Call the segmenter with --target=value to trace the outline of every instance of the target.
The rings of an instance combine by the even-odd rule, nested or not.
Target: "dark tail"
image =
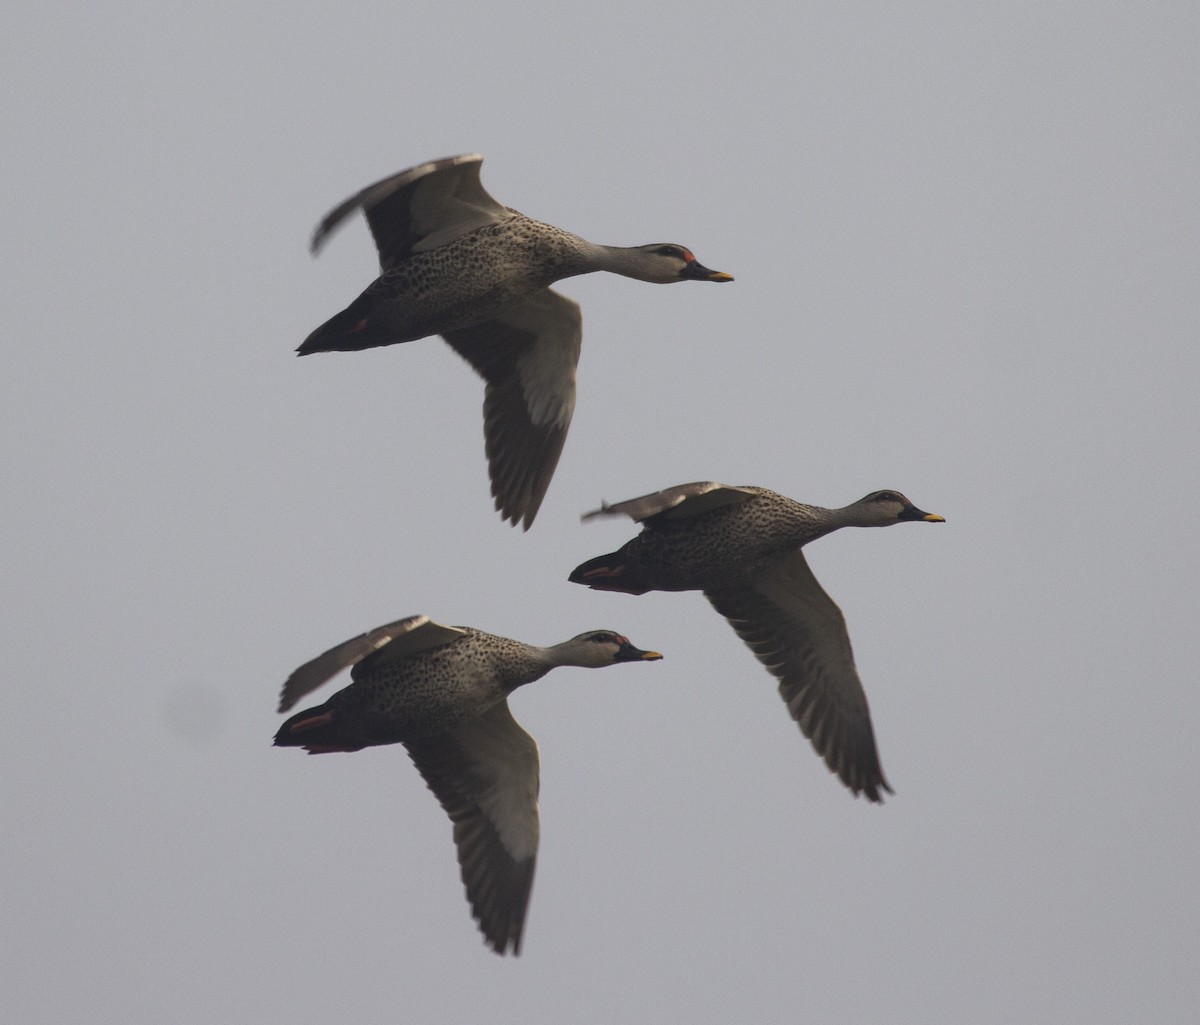
[[[582,584],[592,589],[637,594],[645,593],[649,588],[643,585],[636,579],[633,569],[625,560],[623,552],[619,551],[591,559],[575,568],[568,578],[570,582]]]
[[[368,745],[359,740],[346,737],[340,724],[326,703],[293,715],[281,726],[274,738],[275,746],[301,746],[311,754],[339,751],[357,751]]]
[[[329,351],[354,351],[391,344],[397,340],[384,329],[377,326],[378,318],[373,316],[375,299],[364,292],[351,305],[313,331],[296,351],[300,355]]]

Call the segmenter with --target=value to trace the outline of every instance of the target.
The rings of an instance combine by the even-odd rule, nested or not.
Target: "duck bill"
[[[621,644],[616,656],[616,661],[644,661],[663,660],[663,655],[655,651],[649,651],[638,649],[626,639]]]
[[[734,280],[731,274],[711,270],[693,260],[680,272],[682,279],[717,282],[728,282]]]
[[[944,517],[939,515],[925,512],[912,505],[910,505],[899,514],[899,519],[903,521],[934,522],[938,523],[945,522]]]

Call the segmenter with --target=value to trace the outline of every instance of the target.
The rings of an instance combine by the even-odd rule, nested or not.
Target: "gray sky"
[[[1189,1022],[1200,997],[1197,639],[1197,329],[1200,16],[1194,4],[806,5],[753,12],[725,2],[602,4],[26,5],[0,36],[5,104],[1,301],[5,631],[3,1002],[17,1022],[701,1022]],[[485,186],[501,201],[603,243],[681,242],[736,284],[661,288],[598,274],[563,284],[586,314],[578,409],[561,464],[534,528],[522,535],[492,512],[482,447],[481,383],[440,340],[296,360],[291,350],[372,280],[376,254],[359,219],[312,261],[306,242],[319,216],[362,185],[421,160],[481,151]],[[522,957],[501,959],[485,948],[468,915],[446,819],[399,746],[319,759],[270,747],[279,684],[297,664],[361,630],[417,612],[542,644],[610,626],[667,659],[598,673],[564,669],[513,697],[513,713],[541,743],[543,839]],[[840,505],[891,486],[948,523],[836,534],[808,549],[815,572],[846,612],[894,797],[882,809],[850,798],[801,738],[765,672],[699,595],[596,594],[565,582],[571,567],[632,537],[628,522],[578,523],[585,509],[697,478],[764,485],[813,504]]]

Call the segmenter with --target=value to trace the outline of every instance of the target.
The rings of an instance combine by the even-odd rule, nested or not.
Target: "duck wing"
[[[482,157],[477,154],[466,154],[425,163],[390,176],[364,188],[327,214],[315,230],[311,244],[312,253],[317,253],[328,237],[345,219],[359,208],[363,210],[379,253],[381,268],[385,271],[397,265],[414,253],[434,248],[480,227],[511,217],[513,213],[494,200],[482,186],[479,176]]]
[[[467,634],[466,630],[437,624],[424,615],[415,615],[381,626],[337,645],[296,669],[286,680],[281,692],[278,711],[282,713],[290,709],[301,699],[348,667],[354,666],[354,678],[378,665],[380,659],[392,660],[445,644]]]
[[[785,559],[742,584],[706,590],[704,594],[770,672],[778,678],[780,692],[793,718],[829,767],[855,795],[862,793],[872,802],[882,802],[881,791],[892,792],[881,769],[867,701],[855,664],[842,612],[817,581],[799,549]]]
[[[600,508],[584,514],[582,520],[608,515],[626,515],[640,523],[660,516],[666,519],[681,519],[693,517],[719,507],[744,503],[757,493],[754,489],[727,485],[715,482],[694,482],[677,486],[614,504],[602,503]]]
[[[486,381],[484,405],[485,446],[495,505],[505,519],[528,529],[536,515],[559,461],[574,410],[576,389],[576,370],[581,349],[582,321],[579,304],[550,289],[543,289],[489,320],[470,327],[443,333],[443,337]]]
[[[531,890],[539,836],[538,804],[539,764],[537,742],[516,723],[505,701],[499,702],[481,716],[447,733],[404,742],[414,763],[453,823],[453,835],[469,903],[487,942],[498,952],[519,954],[525,916]]]

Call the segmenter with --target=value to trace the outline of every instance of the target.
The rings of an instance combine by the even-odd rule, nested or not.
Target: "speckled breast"
[[[416,254],[384,274],[367,290],[377,295],[389,326],[406,341],[467,327],[491,318],[570,273],[575,251],[568,233],[521,216],[478,229],[433,250]]]

